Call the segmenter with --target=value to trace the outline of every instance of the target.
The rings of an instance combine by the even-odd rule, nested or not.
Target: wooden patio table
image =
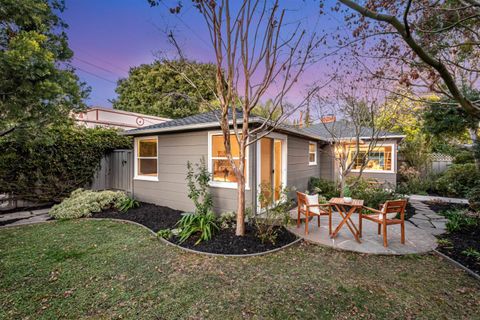
[[[360,238],[360,233],[358,229],[351,219],[351,217],[356,211],[360,212],[363,208],[364,200],[353,199],[349,202],[345,202],[343,198],[333,198],[329,200],[330,204],[334,206],[342,218],[341,224],[339,224],[331,235],[331,238],[335,238],[343,226],[346,225],[354,236],[357,242],[361,243]]]

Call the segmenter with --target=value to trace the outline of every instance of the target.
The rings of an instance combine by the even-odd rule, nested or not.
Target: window
[[[386,171],[393,172],[393,145],[389,145],[387,146],[380,146],[372,148],[369,150],[368,146],[360,146],[360,148],[356,158],[354,160],[353,158],[355,151],[352,146],[349,154],[349,161],[353,161],[354,163],[352,170],[360,170],[364,164],[364,171]]]
[[[220,134],[209,134],[209,170],[212,175],[211,185],[214,186],[233,188],[237,188],[237,179],[232,165],[228,159],[226,153],[223,134],[219,133]],[[231,153],[237,166],[239,164],[239,144],[234,134],[230,135]],[[247,173],[247,168],[245,168],[245,172]],[[247,153],[247,159],[248,157],[248,151]],[[247,178],[248,174],[246,174]]]
[[[146,180],[157,180],[158,176],[158,168],[157,164],[158,160],[157,155],[157,148],[158,142],[157,137],[150,137],[146,138],[137,138],[136,143],[136,153],[135,174],[136,178]]]
[[[316,165],[317,163],[317,143],[315,142],[309,142],[309,155],[308,153],[309,160],[309,165]]]

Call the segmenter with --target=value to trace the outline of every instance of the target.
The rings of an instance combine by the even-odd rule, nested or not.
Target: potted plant
[[[347,185],[345,185],[343,191],[343,198],[344,202],[348,202],[346,203],[352,202],[351,193],[350,187]]]

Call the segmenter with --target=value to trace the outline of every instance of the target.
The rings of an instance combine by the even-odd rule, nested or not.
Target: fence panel
[[[132,150],[115,150],[104,157],[101,161],[100,166],[94,177],[91,185],[91,189],[96,190],[103,190],[107,189],[122,190],[132,194],[133,166],[133,155]]]

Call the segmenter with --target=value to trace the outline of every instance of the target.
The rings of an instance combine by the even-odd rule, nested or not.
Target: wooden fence
[[[118,190],[122,190],[130,194],[132,193],[133,171],[133,154],[132,150],[115,150],[104,157],[102,160],[99,168],[95,175],[90,188],[93,190],[103,190],[107,189]]]

